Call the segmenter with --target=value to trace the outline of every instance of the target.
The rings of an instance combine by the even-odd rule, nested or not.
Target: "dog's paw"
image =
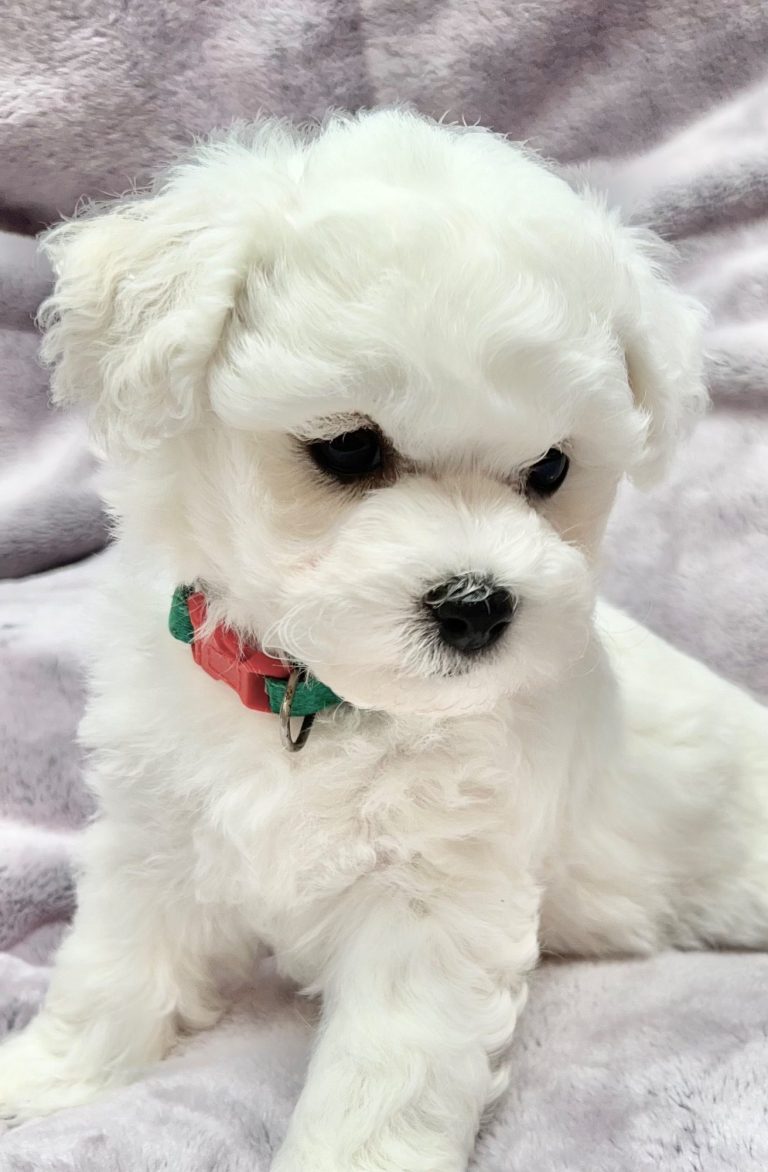
[[[404,1165],[400,1155],[376,1151],[367,1146],[357,1157],[348,1154],[340,1156],[330,1139],[327,1144],[316,1146],[310,1143],[301,1143],[289,1139],[277,1153],[270,1166],[270,1172],[375,1172],[403,1172]],[[443,1147],[430,1155],[426,1139],[424,1148],[407,1166],[410,1172],[464,1172],[467,1160],[456,1153],[455,1157],[448,1156]]]
[[[50,1114],[65,1108],[83,1104],[93,1098],[103,1089],[102,1084],[79,1076],[66,1059],[51,1053],[39,1040],[33,1027],[0,1043],[0,1132],[35,1118]]]
[[[318,1172],[358,1172],[340,1161],[331,1159],[326,1149],[321,1150],[312,1148],[305,1144],[301,1145],[288,1141],[279,1150],[270,1165],[270,1172]]]

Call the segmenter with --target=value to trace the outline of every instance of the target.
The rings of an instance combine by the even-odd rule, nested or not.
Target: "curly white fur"
[[[164,1056],[180,1029],[208,1025],[222,1008],[215,970],[247,972],[261,946],[273,949],[284,972],[323,999],[323,1021],[292,1127],[274,1166],[282,1172],[461,1172],[483,1111],[507,1084],[511,1035],[539,949],[600,953],[710,944],[764,945],[768,939],[768,740],[764,709],[594,599],[595,558],[620,476],[652,477],[667,462],[688,419],[703,406],[699,314],[659,273],[659,247],[504,139],[394,110],[332,119],[315,133],[268,122],[202,148],[152,192],[60,226],[47,239],[59,280],[44,317],[57,397],[91,402],[95,436],[111,461],[106,495],[118,521],[117,564],[106,583],[84,733],[101,814],[86,836],[76,924],[61,950],[46,1007],[27,1031],[0,1049],[0,1111],[19,1119],[81,1102]],[[215,618],[303,663],[351,704],[320,715],[303,754],[284,753],[274,718],[249,712],[166,633],[166,612],[174,585],[204,582]],[[461,666],[426,632],[421,597],[459,573],[493,581],[519,600],[514,620],[500,645]],[[304,445],[358,426],[372,420],[398,455],[398,474],[362,493],[319,475]],[[523,491],[525,471],[556,444],[572,462],[563,488],[539,503]]]

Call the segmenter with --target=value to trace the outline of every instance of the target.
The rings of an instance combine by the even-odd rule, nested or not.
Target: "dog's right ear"
[[[98,208],[52,229],[43,241],[56,275],[55,290],[41,308],[40,320],[45,330],[42,357],[54,367],[52,386],[55,401],[90,403],[93,436],[103,450],[113,453],[147,450],[163,438],[195,425],[206,406],[206,372],[250,268],[264,263],[279,234],[288,176],[275,163],[274,139],[280,128],[262,126],[245,141],[233,137],[202,149],[192,161],[176,168],[154,194]]]

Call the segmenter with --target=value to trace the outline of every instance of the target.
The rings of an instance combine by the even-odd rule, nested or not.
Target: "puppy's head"
[[[151,194],[58,227],[47,238],[59,281],[44,314],[57,398],[90,400],[95,437],[121,470],[114,502],[126,525],[168,558],[178,579],[204,581],[217,615],[270,648],[302,662],[338,693],[359,706],[430,713],[481,709],[500,692],[540,688],[566,670],[583,645],[593,604],[593,559],[617,485],[623,474],[648,478],[662,469],[687,416],[703,405],[698,314],[659,274],[652,242],[625,228],[593,198],[577,194],[524,151],[484,131],[446,127],[398,110],[330,120],[322,130],[306,135],[272,122],[206,147]]]

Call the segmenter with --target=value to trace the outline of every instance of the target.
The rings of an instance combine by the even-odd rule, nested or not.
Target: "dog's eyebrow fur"
[[[343,434],[355,431],[364,428],[370,428],[381,433],[380,427],[368,416],[361,413],[351,412],[325,416],[311,421],[296,430],[296,437],[303,441],[331,440]]]

